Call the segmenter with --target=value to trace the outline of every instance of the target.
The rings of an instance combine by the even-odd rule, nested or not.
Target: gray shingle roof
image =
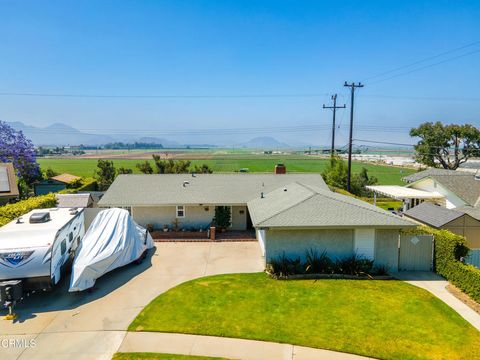
[[[214,205],[245,204],[250,200],[260,196],[261,192],[266,193],[296,181],[300,181],[306,184],[317,186],[324,189],[328,189],[320,174],[249,174],[239,173],[237,174],[198,174],[194,177],[189,174],[134,175],[119,175],[100,201],[98,206],[146,206],[169,205],[208,204]],[[188,184],[182,186],[186,180]]]
[[[327,189],[296,182],[285,186],[285,188],[275,190],[265,195],[264,199],[258,198],[248,202],[248,206],[252,219],[253,224],[257,227],[312,228],[345,227],[369,227],[402,228],[415,227],[415,224],[365,202],[348,196],[332,192]]]
[[[90,206],[93,204],[93,200],[92,196],[88,193],[80,193],[76,194],[56,194],[57,207],[62,208],[85,208]]]
[[[410,209],[403,214],[410,218],[414,219],[418,221],[436,228],[439,228],[464,215],[464,213],[462,212],[450,209],[428,202],[425,202]]]
[[[470,172],[448,170],[442,169],[430,169],[413,174],[403,178],[407,182],[412,183],[426,178],[430,178],[436,181],[465,201],[469,205],[475,206],[480,196],[480,180],[476,180],[474,174]]]

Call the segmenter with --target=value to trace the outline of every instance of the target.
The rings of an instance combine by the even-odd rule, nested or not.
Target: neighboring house
[[[473,248],[480,248],[480,220],[478,220],[480,213],[476,214],[476,218],[464,211],[459,211],[455,209],[448,209],[439,205],[428,202],[423,203],[414,207],[404,213],[404,216],[420,223],[439,229],[449,230],[453,233],[464,236],[467,240],[470,247]]]
[[[151,224],[158,228],[177,222],[180,229],[191,228],[207,228],[213,220],[216,206],[230,206],[232,210],[232,229],[241,230],[255,228],[258,240],[267,261],[284,253],[288,256],[303,256],[309,248],[325,251],[333,258],[348,256],[356,253],[372,259],[378,264],[386,265],[393,271],[398,270],[400,230],[416,227],[415,223],[404,219],[362,201],[330,191],[319,174],[200,174],[195,176],[183,174],[169,175],[119,175],[98,204],[102,207],[121,207],[130,210],[134,219],[141,225]]]
[[[34,192],[36,196],[51,193],[58,192],[67,188],[67,186],[75,181],[79,180],[82,178],[77,176],[65,173],[51,178],[34,183]]]
[[[379,194],[403,201],[403,212],[421,223],[439,228],[443,228],[448,222],[438,226],[430,220],[432,211],[439,216],[445,216],[445,220],[460,214],[458,222],[465,221],[465,226],[463,232],[468,241],[468,245],[472,248],[480,247],[480,234],[477,230],[477,223],[480,219],[480,176],[470,172],[439,169],[429,169],[402,178],[408,184],[404,186],[367,186],[375,195]],[[426,202],[438,205],[447,210],[456,210],[453,212],[448,212],[428,205],[419,206]]]
[[[7,203],[11,200],[19,197],[19,192],[16,179],[14,168],[11,163],[0,163],[0,205],[3,205]]]
[[[89,208],[93,206],[94,200],[90,193],[79,193],[75,194],[56,194],[57,207],[62,208]]]

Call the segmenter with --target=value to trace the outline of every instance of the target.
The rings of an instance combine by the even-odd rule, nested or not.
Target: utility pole
[[[336,109],[342,109],[346,108],[346,105],[340,106],[336,106],[337,94],[335,94],[331,97],[333,101],[333,106],[329,106],[323,105],[323,109],[332,109],[333,111],[332,135],[331,155],[332,158],[334,156],[335,148],[335,136],[336,116]]]
[[[355,89],[364,87],[364,85],[360,82],[356,85],[354,81],[350,84],[348,84],[345,80],[344,86],[346,87],[350,87],[351,89],[351,95],[350,118],[350,124],[349,141],[348,164],[347,190],[349,193],[351,190],[351,165],[352,151],[353,131],[353,127],[354,105],[354,101]]]

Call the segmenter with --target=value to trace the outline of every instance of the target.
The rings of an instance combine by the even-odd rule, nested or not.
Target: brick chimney
[[[286,168],[284,164],[276,164],[275,167],[275,174],[286,174]]]

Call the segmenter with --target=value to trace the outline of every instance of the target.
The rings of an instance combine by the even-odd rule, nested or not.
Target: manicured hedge
[[[438,230],[427,227],[422,227],[418,230],[424,234],[430,234],[434,235],[434,263],[436,272],[445,278],[463,291],[476,301],[480,303],[480,269],[470,265],[462,263],[460,259],[468,254],[469,249],[467,247],[465,237],[454,234],[446,230]]]
[[[56,203],[55,195],[53,194],[44,195],[30,198],[26,200],[23,200],[13,204],[9,204],[0,207],[0,227],[15,219],[35,209],[55,207]]]

